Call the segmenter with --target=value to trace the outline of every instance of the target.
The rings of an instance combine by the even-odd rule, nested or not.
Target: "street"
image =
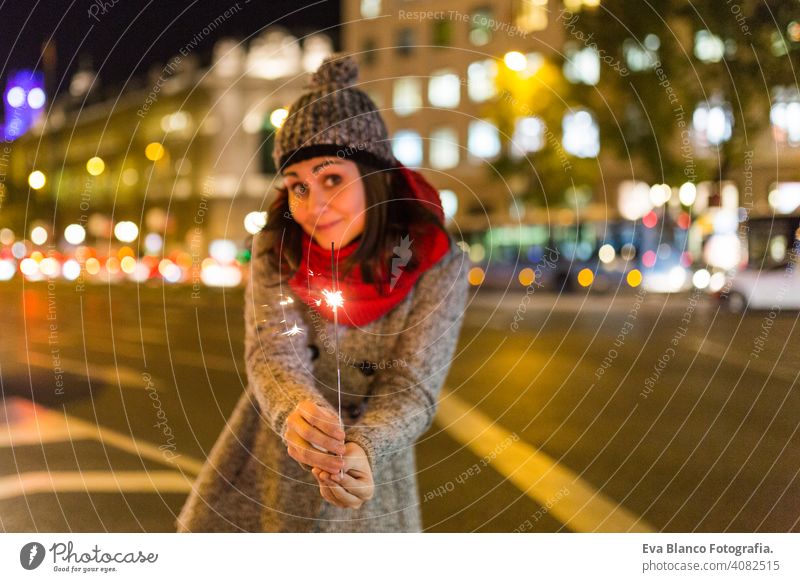
[[[800,532],[800,397],[795,387],[800,369],[798,312],[730,313],[702,293],[661,294],[629,289],[623,293],[528,294],[517,284],[508,293],[473,291],[458,348],[434,424],[417,444],[417,463],[424,527],[429,532],[649,532]],[[193,300],[190,286],[90,286],[80,295],[71,283],[24,283],[18,278],[0,286],[2,338],[0,349],[1,420],[7,430],[0,430],[0,530],[7,532],[168,532],[205,457],[246,384],[243,350],[242,291],[205,289]]]

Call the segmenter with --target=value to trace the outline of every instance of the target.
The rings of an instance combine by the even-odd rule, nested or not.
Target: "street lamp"
[[[44,187],[46,180],[45,174],[39,170],[35,170],[29,174],[28,178],[28,182],[31,188],[38,190]]]

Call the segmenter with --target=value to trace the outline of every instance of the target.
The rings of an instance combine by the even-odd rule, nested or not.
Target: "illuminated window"
[[[543,121],[539,117],[531,116],[529,117],[523,117],[516,120],[513,140],[511,146],[511,156],[518,158],[523,157],[526,153],[539,151],[544,147],[545,139],[545,126]]]
[[[516,0],[516,12],[515,23],[518,28],[525,32],[530,32],[543,30],[547,28],[548,20],[548,0]]]
[[[789,214],[795,212],[800,206],[800,182],[782,182],[773,184],[768,195],[768,199],[770,206],[780,213]]]
[[[771,50],[775,56],[783,56],[787,54],[789,50],[789,48],[783,35],[778,31],[773,31],[771,35]]]
[[[404,116],[409,115],[417,110],[422,106],[421,85],[419,79],[410,77],[406,77],[395,80],[394,84],[393,103],[395,113],[399,116]]]
[[[450,221],[456,214],[458,207],[458,199],[454,191],[446,189],[439,191],[440,198],[442,205],[443,211],[446,221]]]
[[[459,76],[453,70],[439,70],[432,73],[429,83],[428,90],[428,100],[432,106],[447,108],[454,108],[458,106],[460,101],[460,88],[461,84]]]
[[[569,112],[564,116],[562,124],[563,134],[562,140],[564,149],[569,153],[581,158],[589,158],[597,156],[600,148],[599,131],[597,124],[590,112],[586,110],[577,110],[579,111]]]
[[[455,129],[447,127],[442,127],[433,130],[430,135],[429,150],[429,157],[430,165],[436,169],[449,169],[455,167],[459,164],[459,154],[458,135]]]
[[[717,146],[730,139],[732,132],[733,118],[729,105],[717,102],[719,103],[703,103],[696,108],[693,115],[692,124],[696,141],[699,145],[706,146]]]
[[[700,30],[695,34],[694,55],[701,61],[707,63],[718,62],[722,60],[725,54],[725,44],[720,37],[716,36],[707,30]]]
[[[473,158],[490,159],[499,155],[500,151],[500,142],[498,129],[491,122],[484,120],[475,120],[470,123],[468,137],[468,151]]]
[[[469,41],[476,46],[482,46],[487,44],[491,41],[492,35],[492,14],[491,9],[487,7],[476,9],[472,14],[470,20]]]
[[[564,75],[571,83],[581,83],[589,85],[594,85],[598,82],[600,73],[600,61],[598,52],[593,47],[587,47],[579,49],[571,43],[565,46],[565,53],[566,59],[564,63]]]
[[[422,162],[423,151],[422,148],[422,140],[420,136],[417,132],[409,130],[401,130],[396,132],[393,138],[392,145],[393,153],[397,160],[407,166],[420,166]]]
[[[770,114],[774,138],[779,143],[795,147],[800,145],[800,93],[796,87],[777,87],[774,91],[774,98]]]
[[[381,0],[361,0],[360,4],[361,16],[364,18],[374,18],[380,15],[381,9]]]
[[[497,72],[497,63],[491,59],[487,59],[470,64],[467,71],[468,81],[468,94],[471,100],[478,102],[486,101],[496,94],[495,79]]]
[[[655,34],[650,34],[645,37],[644,43],[640,43],[636,40],[632,39],[626,39],[623,43],[623,51],[628,68],[633,71],[644,71],[652,68],[658,60],[658,55],[657,51],[660,46],[660,41]]]

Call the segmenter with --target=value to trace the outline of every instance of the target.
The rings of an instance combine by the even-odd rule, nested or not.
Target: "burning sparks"
[[[292,327],[285,331],[281,333],[281,335],[286,336],[292,336],[299,335],[303,333],[302,329],[296,324],[298,323],[294,323]]]
[[[341,290],[335,291],[323,290],[322,292],[325,298],[326,303],[331,309],[335,311],[339,307],[343,307],[344,301]]]

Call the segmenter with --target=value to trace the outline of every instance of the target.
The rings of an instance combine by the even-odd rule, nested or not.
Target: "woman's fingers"
[[[349,508],[358,506],[338,497],[334,494],[333,487],[334,483],[331,479],[331,474],[318,468],[314,467],[312,470],[312,474],[317,478],[320,490],[320,494],[325,500],[334,505],[341,508]]]
[[[329,436],[307,422],[303,417],[300,417],[292,423],[292,429],[302,438],[308,442],[323,448],[332,453],[341,454],[345,454],[345,446],[343,440],[335,439]]]
[[[323,453],[315,449],[290,427],[287,431],[286,439],[288,443],[287,450],[290,456],[299,462],[321,468],[332,473],[340,470],[345,466],[343,461],[339,456]]]
[[[320,494],[323,498],[323,499],[336,506],[341,507],[340,502],[333,497],[328,487],[322,483],[319,484],[320,490]]]
[[[353,495],[364,501],[371,499],[374,491],[374,487],[372,483],[365,479],[360,479],[352,475],[345,472],[343,476],[337,480],[331,478],[331,480],[338,484],[348,492]]]
[[[297,410],[307,423],[313,426],[330,437],[343,442],[345,437],[345,433],[338,417],[334,412],[323,407],[310,400],[304,400],[297,406]]]
[[[344,472],[352,471],[358,475],[355,476],[371,474],[371,470],[368,459],[362,448],[355,443],[349,441],[345,443],[345,456],[344,454],[345,463]]]
[[[374,486],[370,480],[364,479],[359,479],[346,473],[342,476],[335,474],[330,474],[325,471],[316,468],[311,471],[321,484],[326,484],[329,486],[338,486],[350,495],[359,499],[362,503],[372,498],[374,491]]]
[[[343,487],[328,479],[325,483],[329,491],[334,498],[345,507],[352,508],[358,508],[363,504],[363,500],[344,489]]]
[[[317,478],[320,490],[320,495],[327,501],[333,505],[343,508],[347,508],[347,506],[336,498],[333,494],[326,480],[321,476],[327,473],[315,467],[312,468],[312,472],[316,478]]]

